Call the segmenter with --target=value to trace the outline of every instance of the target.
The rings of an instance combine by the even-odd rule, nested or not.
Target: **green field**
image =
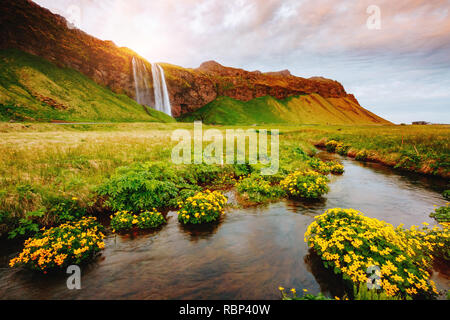
[[[57,204],[76,197],[78,204],[91,212],[98,211],[101,198],[94,190],[112,176],[118,167],[147,163],[164,163],[171,166],[171,152],[176,143],[170,140],[173,130],[182,128],[193,130],[192,124],[126,123],[94,125],[73,124],[65,125],[33,123],[0,123],[0,212],[3,219],[3,232],[9,228],[5,221],[15,221],[30,212],[42,211],[47,212]],[[393,166],[399,164],[402,169],[424,172],[449,177],[449,146],[450,126],[356,126],[269,125],[262,127],[245,127],[254,129],[263,128],[280,128],[280,170],[287,172],[308,167],[306,160],[299,155],[300,150],[313,155],[316,145],[332,139],[342,141],[351,146],[349,153],[365,149],[376,158]],[[51,223],[52,219],[46,215],[40,220],[42,224]],[[215,126],[213,127],[223,130],[229,127]]]
[[[0,55],[0,106],[0,121],[37,121],[46,122],[53,121],[102,122],[106,121],[111,122],[174,122],[174,119],[151,108],[145,108],[127,96],[116,94],[108,89],[98,85],[93,81],[77,71],[67,68],[60,68],[44,59],[16,50],[1,50]]]

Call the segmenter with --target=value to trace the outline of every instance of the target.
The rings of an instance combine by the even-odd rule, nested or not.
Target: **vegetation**
[[[66,68],[60,68],[44,59],[18,50],[0,50],[0,67],[2,71],[0,75],[0,121],[50,121],[55,120],[60,121],[97,122],[101,121],[128,122],[144,121],[153,122],[174,122],[174,119],[161,112],[140,105],[125,95],[115,94],[107,88],[101,86],[82,74],[72,69]]]
[[[284,190],[278,185],[275,184],[273,185],[263,177],[256,174],[253,174],[249,176],[244,178],[242,176],[236,184],[237,191],[250,201],[256,203],[263,203],[272,200],[278,199],[285,194]]]
[[[329,180],[324,176],[314,171],[297,171],[289,175],[282,181],[281,180],[280,186],[286,191],[288,195],[295,198],[318,199],[329,191],[328,185],[327,184]]]
[[[335,208],[328,210],[322,215],[318,216],[308,229],[305,235],[305,240],[311,248],[321,256],[325,267],[329,268],[354,285],[364,284],[370,281],[377,286],[389,297],[401,296],[405,298],[410,297],[432,297],[438,294],[429,272],[433,258],[444,245],[443,241],[449,238],[450,233],[448,228],[441,229],[435,226],[433,229],[412,227],[411,229],[404,229],[400,226],[396,228],[389,224],[375,219],[366,217],[356,210]],[[368,268],[375,268],[375,278],[368,277]]]
[[[282,296],[282,300],[334,300],[327,297],[321,293],[320,293],[316,295],[310,294],[307,289],[303,289],[303,294],[301,297],[297,295],[297,292],[295,288],[292,288],[289,293],[285,293],[285,288],[281,287],[278,288]]]
[[[430,217],[434,218],[437,221],[442,224],[445,224],[450,225],[450,208],[448,203],[444,206],[435,209],[435,211],[430,214]]]
[[[449,139],[450,127],[445,125],[437,126],[394,126],[386,127],[374,126],[370,128],[362,126],[346,127],[321,127],[309,132],[305,130],[295,132],[296,137],[316,137],[315,145],[326,147],[329,151],[358,158],[356,160],[379,162],[395,168],[429,174],[438,175],[446,178],[450,177]]]
[[[25,266],[27,268],[45,273],[50,270],[62,268],[72,264],[80,264],[87,261],[104,248],[103,233],[100,231],[102,227],[96,221],[94,217],[88,217],[75,222],[71,222],[46,230],[32,238],[25,241],[23,251],[9,262],[11,267]]]
[[[0,224],[0,232],[3,236],[18,237],[33,236],[41,226],[54,226],[67,221],[74,221],[105,206],[113,212],[124,210],[135,212],[155,208],[162,210],[169,206],[176,207],[177,203],[208,186],[233,186],[238,178],[259,172],[258,166],[245,165],[223,166],[198,165],[185,167],[175,167],[169,161],[174,143],[170,138],[173,129],[192,129],[192,124],[167,124],[145,123],[85,125],[81,124],[64,125],[28,123],[0,123]],[[297,126],[268,125],[266,129],[275,128],[280,129],[280,169],[277,175],[265,178],[261,185],[270,184],[271,190],[278,194],[277,186],[290,172],[312,170],[318,160],[311,157],[318,151],[311,145],[326,137],[330,140],[344,141],[351,146],[349,153],[363,147],[384,161],[395,164],[399,150],[409,148],[412,142],[423,156],[424,168],[431,168],[424,163],[438,163],[450,153],[447,144],[449,129],[445,126],[395,126],[391,127]],[[250,189],[241,184],[240,192],[251,196],[255,203],[271,201],[263,188]],[[146,196],[151,187],[160,190],[168,190],[175,198],[167,203],[168,198],[162,193],[158,196]],[[443,166],[429,173],[442,173],[449,169],[441,162]],[[147,184],[142,181],[159,180],[160,181]],[[259,127],[246,127],[257,131]]]
[[[243,125],[260,124],[290,124],[294,123],[299,124],[326,124],[330,123],[337,124],[371,124],[375,123],[388,124],[390,123],[365,110],[348,98],[342,98],[326,99],[317,94],[308,94],[280,100],[267,96],[253,99],[249,101],[242,101],[222,96],[213,101],[192,113],[184,115],[179,119],[184,122],[191,122],[195,120],[201,120],[205,123],[210,124],[233,125],[239,124]]]
[[[162,214],[155,209],[152,211],[144,211],[139,214],[134,214],[131,212],[125,211],[121,211],[116,213],[110,217],[111,221],[110,225],[113,232],[118,232],[129,231],[135,229],[139,229],[144,230],[156,228],[160,226],[166,222]]]
[[[335,161],[331,161],[325,162],[317,158],[311,158],[308,162],[309,166],[316,171],[324,175],[331,174],[329,173],[336,174],[340,174],[344,173],[344,166],[341,164]]]
[[[211,192],[210,190],[206,190],[206,192],[198,192],[193,196],[188,198],[184,201],[179,203],[178,220],[184,224],[199,224],[212,222],[217,220],[220,216],[224,214],[224,206],[227,202],[227,198],[218,191]]]

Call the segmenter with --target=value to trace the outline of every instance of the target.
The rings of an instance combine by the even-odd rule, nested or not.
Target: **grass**
[[[363,126],[323,128],[320,130],[320,134],[315,134],[315,137],[327,137],[327,140],[332,140],[341,141],[351,146],[347,154],[353,157],[357,156],[358,151],[365,151],[368,155],[368,160],[382,163],[389,166],[427,174],[437,175],[448,178],[450,177],[450,147],[449,143],[450,131],[450,126],[446,125],[434,126],[399,126],[379,127],[375,126],[369,129]],[[323,146],[326,140],[323,140],[318,144]],[[304,133],[299,133],[299,136],[304,136]]]
[[[81,206],[91,212],[98,209],[100,200],[93,190],[111,177],[118,167],[147,162],[170,162],[172,148],[176,143],[171,141],[171,135],[174,129],[193,129],[192,124],[182,123],[165,124],[157,123],[125,123],[90,125],[73,124],[63,125],[40,123],[0,123],[0,226],[2,222],[2,215],[19,218],[31,213],[47,212],[62,202],[76,197]],[[404,155],[417,149],[424,163],[432,163],[440,168],[427,173],[448,173],[449,138],[450,126],[341,126],[272,124],[263,128],[280,128],[280,164],[283,170],[292,171],[309,168],[307,162],[301,155],[303,151],[312,154],[316,151],[313,145],[325,139],[336,139],[351,144],[351,150],[366,149],[377,154],[379,158],[388,161],[400,161]],[[213,126],[221,130],[234,127]],[[263,127],[244,126],[243,129],[249,128],[256,129]],[[48,219],[44,216],[44,222]]]
[[[52,120],[86,122],[100,122],[104,121],[121,122],[174,122],[174,119],[158,111],[140,105],[125,95],[115,94],[107,88],[101,86],[82,74],[72,69],[66,68],[60,68],[44,59],[18,50],[1,50],[0,55],[0,106],[0,121],[14,120],[19,121],[43,121],[48,122]]]
[[[226,97],[220,97],[196,111],[190,114],[185,115],[180,118],[181,121],[190,122],[196,120],[202,120],[204,123],[225,125],[238,124],[248,125],[257,124],[287,124],[291,123],[298,124],[389,124],[389,122],[360,107],[348,98],[334,98],[326,99],[317,94],[309,94],[300,96],[292,97],[282,100],[278,100],[272,97],[268,96],[258,98],[248,101],[241,101]]]

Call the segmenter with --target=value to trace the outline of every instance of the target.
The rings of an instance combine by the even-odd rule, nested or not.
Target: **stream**
[[[160,230],[135,237],[110,235],[105,240],[106,248],[97,260],[82,268],[81,290],[67,290],[65,273],[46,276],[8,267],[6,262],[18,252],[9,248],[0,250],[0,299],[280,299],[278,287],[295,288],[300,292],[305,289],[314,294],[322,292],[330,297],[342,293],[339,280],[323,267],[318,257],[309,252],[304,240],[304,232],[315,216],[330,208],[353,208],[361,211],[368,216],[389,222],[396,226],[402,223],[407,227],[427,222],[431,225],[437,224],[428,216],[434,209],[433,205],[445,205],[446,201],[441,194],[448,181],[440,179],[396,172],[392,169],[376,164],[360,163],[350,159],[321,152],[319,157],[337,159],[345,165],[345,173],[341,176],[331,176],[330,191],[323,201],[311,203],[286,200],[264,206],[241,209],[230,209],[220,223],[208,226],[186,227],[179,224],[175,212],[169,212],[167,224]],[[434,270],[432,277],[440,291],[450,289],[448,266],[444,266],[447,270],[446,274]]]

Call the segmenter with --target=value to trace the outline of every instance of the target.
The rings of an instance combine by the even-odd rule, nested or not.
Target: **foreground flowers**
[[[41,271],[45,273],[49,270],[64,267],[71,264],[80,264],[91,258],[104,248],[104,235],[101,231],[101,225],[99,225],[94,217],[86,217],[76,222],[71,222],[46,230],[32,238],[25,241],[23,251],[9,262],[11,267],[24,266],[30,269]]]
[[[325,162],[317,158],[313,158],[308,161],[309,166],[315,171],[324,175],[327,175],[331,173],[334,174],[340,174],[344,173],[344,166],[338,162],[334,161]]]
[[[205,192],[198,192],[193,196],[188,198],[183,202],[179,202],[178,220],[184,224],[198,224],[216,221],[220,216],[224,214],[224,206],[227,202],[227,198],[218,191],[212,192],[208,190]]]
[[[434,253],[444,246],[444,241],[449,238],[449,229],[436,227],[432,229],[425,227],[420,230],[416,227],[405,229],[401,227],[394,228],[391,224],[371,218],[366,217],[356,210],[335,208],[327,211],[321,215],[309,226],[305,236],[305,240],[323,260],[326,267],[343,276],[344,280],[349,280],[357,285],[361,283],[372,283],[380,287],[383,292],[388,296],[414,297],[419,295],[429,297],[438,294],[429,272]],[[375,275],[371,277],[367,272],[370,267],[375,267]]]
[[[155,209],[152,211],[144,211],[137,215],[127,211],[121,211],[117,212],[114,216],[111,216],[111,227],[113,232],[122,231],[129,231],[133,229],[142,229],[140,230],[156,228],[165,223],[165,220],[162,214]]]
[[[280,182],[280,186],[285,189],[288,195],[295,198],[300,198],[315,199],[319,198],[324,194],[325,194],[329,191],[328,184],[329,181],[328,178],[314,171],[307,170],[305,171],[297,171],[288,175],[284,180]]]

